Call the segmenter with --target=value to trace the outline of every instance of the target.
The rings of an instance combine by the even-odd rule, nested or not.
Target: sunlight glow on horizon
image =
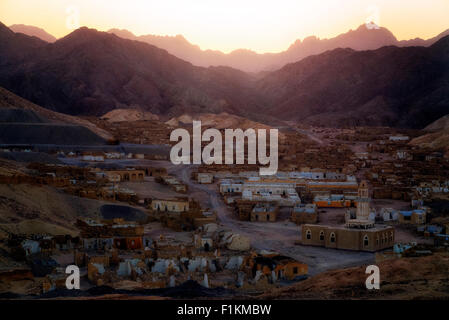
[[[67,8],[76,8],[79,12],[79,25],[106,31],[112,28],[126,29],[137,35],[151,34],[172,36],[181,34],[191,43],[206,49],[218,50],[228,52],[238,49],[249,49],[260,53],[285,51],[294,41],[313,35],[322,38],[330,38],[358,27],[370,17],[373,7],[378,9],[380,26],[388,28],[400,41],[419,37],[425,39],[433,37],[449,28],[449,0],[408,0],[327,0],[315,1],[293,0],[232,0],[224,1],[202,0],[167,0],[163,1],[143,0],[39,0],[0,0],[0,21],[8,26],[14,24],[24,24],[40,27],[58,38],[62,37],[71,32],[67,27]]]

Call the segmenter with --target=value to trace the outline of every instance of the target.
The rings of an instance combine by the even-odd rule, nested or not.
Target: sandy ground
[[[120,187],[128,188],[134,191],[138,196],[138,197],[142,199],[147,198],[166,198],[179,197],[183,195],[172,190],[169,186],[161,184],[156,182],[154,177],[145,177],[143,182],[124,182],[120,183]]]

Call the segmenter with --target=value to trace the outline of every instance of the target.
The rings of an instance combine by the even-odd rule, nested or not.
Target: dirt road
[[[190,179],[194,166],[177,166],[170,164],[165,166],[170,174],[177,176],[182,181],[188,185],[189,190],[189,194],[199,200],[202,206],[210,208],[216,211],[220,222],[223,226],[230,229],[234,232],[247,236],[251,239],[251,244],[253,248],[260,250],[274,251],[291,257],[309,265],[309,274],[314,275],[327,270],[374,263],[374,254],[370,253],[355,252],[329,249],[315,247],[295,245],[295,241],[300,239],[300,227],[287,220],[273,223],[253,222],[243,222],[238,220],[224,202],[219,194],[217,184],[206,185],[196,183]]]

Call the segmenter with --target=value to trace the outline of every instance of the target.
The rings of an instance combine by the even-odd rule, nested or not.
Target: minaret
[[[358,191],[356,218],[358,220],[369,220],[370,208],[369,204],[370,202],[368,185],[366,181],[364,180],[360,183]]]

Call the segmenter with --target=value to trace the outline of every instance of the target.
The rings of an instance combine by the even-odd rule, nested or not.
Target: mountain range
[[[385,125],[422,128],[449,112],[449,36],[443,37],[428,47],[386,46],[374,50],[334,49],[288,64],[277,70],[254,75],[229,67],[200,67],[171,55],[168,51],[141,41],[125,39],[112,34],[82,27],[52,44],[21,33],[15,33],[5,26],[0,24],[0,85],[33,102],[52,110],[74,115],[102,115],[114,109],[133,109],[150,112],[167,119],[184,114],[215,113],[227,112],[267,123],[274,119],[301,121],[312,124],[341,126],[352,125]]]
[[[273,71],[280,68],[286,64],[298,61],[308,56],[322,53],[326,51],[338,48],[350,48],[356,50],[372,50],[391,45],[403,47],[410,46],[429,46],[445,36],[449,35],[449,29],[433,38],[425,40],[419,38],[399,41],[388,29],[382,27],[378,28],[368,28],[364,23],[355,30],[351,30],[336,37],[328,39],[320,39],[314,36],[307,37],[302,41],[298,39],[286,50],[278,53],[268,53],[260,54],[250,50],[242,49],[238,49],[228,54],[214,50],[201,50],[199,46],[191,44],[181,35],[173,36],[166,36],[148,35],[136,36],[128,30],[111,29],[107,32],[113,33],[123,38],[142,41],[166,50],[170,53],[197,66],[202,66],[206,67],[223,65],[249,72]]]
[[[286,65],[282,69],[270,73],[257,82],[256,90],[264,93],[264,100],[270,108],[260,111],[287,120],[304,121],[314,125],[350,126],[386,124],[392,126],[422,128],[431,122],[449,113],[449,35],[429,47],[412,47],[402,48],[390,46],[368,51],[357,51],[350,49],[337,49],[318,55],[309,57],[295,63]]]
[[[250,76],[244,72],[224,67],[201,68],[170,55],[166,51],[145,43],[123,39],[111,34],[85,28],[81,28],[54,43],[47,43],[36,38],[13,32],[4,26],[0,26],[0,41],[5,44],[0,51],[0,83],[6,88],[33,102],[40,104],[52,110],[70,114],[85,114],[100,115],[117,108],[129,108],[140,109],[157,114],[173,115],[186,112],[201,112],[205,111],[220,112],[225,111],[236,112],[235,107],[251,104],[251,98],[245,94]]]
[[[47,42],[54,42],[58,39],[52,35],[47,32],[43,29],[38,27],[28,25],[20,24],[16,24],[9,26],[9,30],[10,29],[16,33],[22,33],[30,36],[34,36],[43,40]]]
[[[425,40],[419,38],[399,41],[387,28],[368,28],[363,24],[357,28],[329,39],[320,39],[314,36],[307,37],[302,41],[298,39],[287,50],[277,53],[268,53],[260,54],[250,50],[238,49],[227,54],[217,50],[203,50],[197,45],[191,43],[181,35],[171,36],[146,35],[138,36],[125,29],[111,29],[107,31],[125,39],[142,41],[166,50],[171,54],[194,65],[203,67],[216,66],[227,66],[247,72],[273,71],[280,68],[289,63],[296,62],[308,56],[318,54],[338,48],[350,48],[356,50],[372,50],[391,45],[402,47],[415,46],[429,46],[445,36],[449,35],[449,30],[444,31],[435,37]],[[47,42],[55,42],[56,38],[40,28],[20,24],[10,26],[11,30],[40,38]]]

